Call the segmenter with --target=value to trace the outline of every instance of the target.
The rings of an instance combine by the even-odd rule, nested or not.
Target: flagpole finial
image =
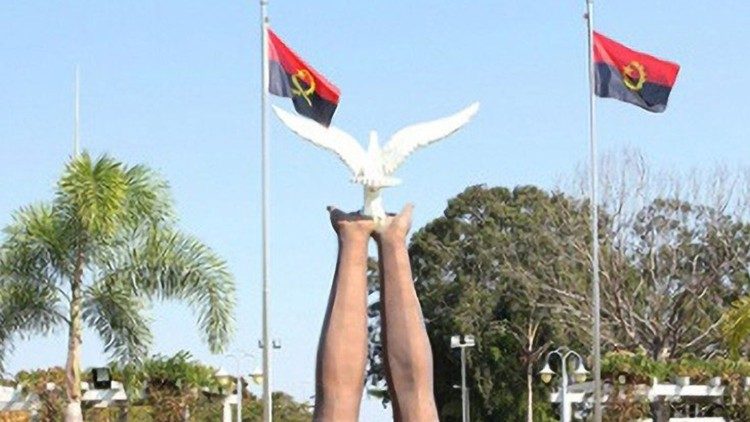
[[[268,25],[269,21],[268,12],[267,14],[267,9],[269,2],[269,0],[260,0],[261,14],[261,23],[265,25]]]
[[[80,66],[76,63],[75,70],[75,85],[74,120],[74,157],[78,156],[80,152]]]

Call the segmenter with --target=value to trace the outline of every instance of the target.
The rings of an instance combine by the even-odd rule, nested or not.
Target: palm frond
[[[128,221],[135,226],[147,222],[151,224],[158,224],[173,218],[172,202],[167,182],[145,166],[137,165],[125,169],[125,175],[127,187],[127,194],[125,200],[125,205]]]
[[[13,279],[21,278],[38,283],[56,283],[73,272],[71,254],[72,235],[69,228],[58,217],[51,206],[47,204],[24,207],[14,214],[12,223],[4,229],[5,240],[0,248],[0,271]]]
[[[86,290],[82,315],[84,322],[98,333],[104,344],[105,352],[121,362],[138,362],[145,357],[152,342],[152,334],[149,327],[150,320],[145,316],[145,306],[143,298],[139,298],[130,288],[112,283],[111,284],[97,283]]]
[[[46,334],[50,333],[66,321],[60,302],[59,292],[52,285],[32,283],[27,280],[14,280],[5,278],[0,289],[0,372],[4,371],[3,362],[6,355],[14,351],[13,342],[14,336],[24,339],[33,335]]]
[[[60,211],[66,214],[71,224],[77,226],[82,235],[86,235],[90,238],[106,238],[114,235],[120,227],[125,213],[125,200],[127,196],[127,181],[122,164],[107,156],[102,156],[94,162],[87,152],[69,162],[58,184],[58,188],[55,204]]]
[[[229,272],[226,263],[208,247],[195,238],[171,229],[153,227],[152,231],[140,245],[128,244],[128,250],[113,254],[127,259],[116,260],[117,265],[109,268],[107,273],[102,275],[102,283],[129,283],[133,290],[154,299],[176,299],[186,301],[198,315],[198,324],[203,337],[213,352],[217,353],[223,350],[233,332],[235,296],[235,287],[233,278]]]

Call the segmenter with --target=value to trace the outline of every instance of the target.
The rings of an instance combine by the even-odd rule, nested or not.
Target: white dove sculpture
[[[394,133],[388,142],[381,148],[375,131],[370,131],[369,148],[365,151],[356,139],[342,130],[333,126],[325,127],[310,119],[290,113],[273,105],[274,112],[283,123],[296,134],[317,146],[335,152],[353,173],[352,182],[363,185],[364,189],[364,206],[360,213],[372,217],[377,221],[385,221],[386,215],[381,195],[382,188],[396,186],[402,182],[392,175],[409,155],[417,149],[445,138],[458,130],[470,121],[479,109],[479,103],[476,102],[454,115],[428,122],[411,125],[401,129]]]

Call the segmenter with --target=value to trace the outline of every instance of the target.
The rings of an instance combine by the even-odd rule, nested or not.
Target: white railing
[[[710,383],[705,385],[694,385],[689,383],[689,379],[685,378],[679,379],[680,383],[674,384],[659,383],[654,377],[651,385],[642,385],[636,386],[636,395],[647,398],[653,402],[663,397],[674,399],[679,397],[715,399],[724,395],[724,388],[718,379],[712,379]],[[562,395],[560,390],[550,393],[550,403],[558,403],[562,406],[566,406],[568,410],[567,414],[572,414],[572,405],[592,401],[593,387],[593,382],[569,384],[564,403],[561,403]],[[725,422],[725,418],[717,417],[682,417],[678,418],[670,418],[669,422]],[[601,400],[606,403],[609,397],[610,388],[606,388]],[[637,422],[652,422],[652,419],[642,419]]]
[[[93,407],[101,408],[126,406],[128,398],[121,383],[116,381],[112,381],[112,388],[108,389],[91,389],[86,382],[82,383],[82,389],[83,393],[82,400],[84,402],[93,403]],[[39,398],[36,394],[26,394],[18,387],[12,387],[0,386],[0,412],[15,411],[24,411],[29,412],[33,417],[37,414],[40,405]],[[222,405],[223,409],[222,422],[231,422],[232,418],[232,405],[236,405],[238,401],[236,394],[232,394],[223,397]],[[55,388],[53,384],[47,388]]]

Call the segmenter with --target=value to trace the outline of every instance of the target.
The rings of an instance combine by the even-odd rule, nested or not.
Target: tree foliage
[[[138,361],[145,357],[152,341],[147,306],[153,300],[175,299],[186,302],[197,313],[199,329],[213,352],[219,352],[227,342],[233,330],[234,283],[225,263],[210,249],[192,236],[180,232],[176,227],[167,182],[143,165],[127,166],[106,155],[95,160],[84,153],[68,163],[59,181],[53,201],[23,207],[14,214],[11,222],[5,229],[0,255],[0,370],[6,353],[12,352],[14,340],[64,329],[68,331],[67,394],[72,404],[80,401],[80,347],[84,324],[99,334],[105,345],[105,352],[122,361]]]
[[[4,229],[5,237],[2,247],[2,281],[0,285],[0,310],[3,316],[0,344],[6,352],[12,345],[12,338],[47,333],[70,324],[67,306],[71,299],[68,285],[77,266],[86,271],[84,282],[82,319],[101,336],[108,354],[126,361],[143,358],[151,342],[145,305],[152,299],[183,299],[197,311],[200,328],[212,350],[220,351],[232,332],[232,311],[234,303],[234,284],[223,260],[198,240],[176,230],[167,183],[145,166],[127,166],[107,156],[94,160],[85,154],[68,164],[60,181],[53,201],[24,207],[14,214],[12,223]]]
[[[581,253],[581,245],[570,241],[578,236],[582,244],[586,239],[585,209],[582,204],[560,194],[549,194],[532,187],[523,187],[513,190],[473,186],[450,201],[444,214],[417,232],[411,240],[410,255],[416,287],[421,301],[434,356],[436,397],[442,420],[460,420],[460,395],[454,387],[460,380],[460,359],[449,347],[450,337],[455,334],[474,334],[478,345],[468,351],[473,414],[477,420],[520,420],[525,418],[529,406],[517,392],[540,390],[536,382],[529,384],[536,363],[549,346],[566,328],[555,329],[549,320],[557,316],[547,304],[550,291],[539,287],[576,284],[586,287],[586,267],[567,257]],[[546,406],[531,404],[534,420],[546,420]],[[382,367],[374,364],[369,374],[371,382],[382,382]]]
[[[745,173],[731,174],[721,168],[705,173],[696,172],[686,175],[661,174],[652,169],[638,153],[626,150],[618,156],[605,158],[603,162],[602,195],[601,207],[605,216],[600,223],[602,235],[606,240],[602,248],[602,334],[605,347],[633,350],[644,348],[652,358],[665,360],[677,358],[688,353],[702,358],[724,353],[721,326],[722,316],[731,303],[747,291],[750,280],[747,268],[750,261],[750,231]],[[576,323],[587,326],[591,324],[588,295],[573,296],[561,302]]]
[[[218,421],[222,419],[224,397],[234,394],[236,387],[233,379],[219,376],[217,369],[196,361],[189,352],[181,351],[173,355],[154,355],[137,364],[133,363],[124,364],[117,362],[111,362],[112,379],[124,385],[128,398],[128,403],[121,407],[98,408],[89,404],[84,408],[85,421],[108,422],[124,420],[135,422],[153,422]],[[63,388],[66,373],[62,367],[20,372],[4,383],[21,388],[24,393],[38,395],[40,402],[37,418],[42,422],[56,422],[61,420],[65,400]],[[309,404],[296,402],[292,396],[282,392],[274,392],[274,419],[283,422],[308,422],[312,417]],[[262,422],[262,400],[246,390],[243,399],[243,422]],[[28,420],[26,412],[21,413],[18,420]],[[6,415],[0,411],[0,421]],[[87,373],[86,381],[92,381]]]
[[[567,258],[581,253],[581,244],[586,241],[586,215],[584,205],[561,194],[550,194],[533,187],[520,187],[513,190],[472,186],[449,202],[444,214],[417,232],[411,240],[410,252],[416,287],[421,300],[435,357],[435,392],[441,415],[446,420],[458,420],[460,416],[460,396],[453,387],[461,379],[459,358],[449,347],[450,337],[455,334],[474,334],[478,345],[468,351],[473,414],[479,420],[523,420],[526,416],[527,404],[518,393],[527,390],[534,366],[546,349],[567,328],[550,320],[556,317],[553,309],[548,306],[550,291],[541,286],[586,286],[587,270],[579,261]],[[536,420],[545,420],[544,412],[537,411]],[[540,388],[534,381],[530,391]]]
[[[154,422],[179,422],[190,419],[198,407],[210,403],[212,397],[220,397],[231,392],[231,385],[224,384],[216,375],[216,369],[199,363],[187,352],[183,351],[171,356],[155,356],[146,360],[141,364],[113,365],[113,378],[122,381],[132,402],[145,404],[150,407]]]
[[[435,393],[443,420],[460,419],[460,393],[453,388],[460,380],[459,357],[447,347],[453,334],[475,334],[478,346],[468,350],[472,413],[479,420],[521,420],[536,412],[532,420],[544,420],[550,405],[525,401],[543,387],[533,378],[552,343],[587,352],[592,340],[589,204],[586,191],[547,192],[531,186],[513,189],[472,186],[448,202],[445,212],[412,236],[410,247],[412,268],[433,348],[435,368]],[[748,301],[750,251],[749,196],[742,174],[732,175],[721,169],[711,173],[678,177],[653,173],[640,155],[628,151],[603,161],[599,229],[603,352],[618,350],[639,354],[671,367],[688,355],[700,360],[728,354],[727,342],[740,353],[747,353]],[[669,407],[657,402],[651,409],[652,416],[664,416]],[[383,393],[382,376],[371,370],[370,381],[379,382]]]

